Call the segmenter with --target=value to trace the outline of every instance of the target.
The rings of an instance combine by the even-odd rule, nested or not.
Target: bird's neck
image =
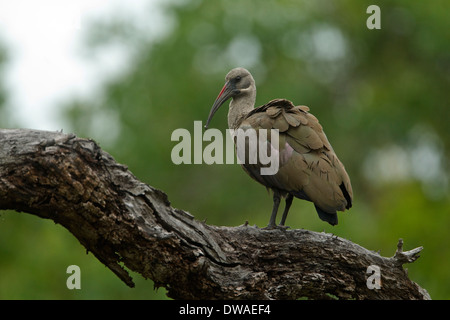
[[[230,103],[228,115],[228,125],[230,129],[237,129],[241,123],[248,114],[250,112],[254,109],[255,102],[256,98],[256,91],[240,96],[234,97]]]

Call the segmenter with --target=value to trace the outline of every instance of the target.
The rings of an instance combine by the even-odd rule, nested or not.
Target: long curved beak
[[[206,123],[204,127],[207,129],[211,120],[216,112],[224,102],[228,100],[229,98],[233,96],[234,90],[233,85],[230,84],[230,81],[227,81],[216,99],[211,109]]]

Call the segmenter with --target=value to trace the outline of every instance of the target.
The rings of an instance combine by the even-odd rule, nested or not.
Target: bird
[[[334,226],[338,224],[337,211],[344,211],[352,207],[353,193],[349,176],[344,166],[338,158],[316,117],[312,114],[307,106],[295,106],[291,101],[284,99],[274,99],[263,105],[255,108],[256,96],[256,86],[254,78],[246,68],[238,67],[229,71],[225,78],[225,84],[213,104],[205,125],[207,130],[215,113],[231,97],[228,114],[228,127],[232,130],[247,130],[251,129],[260,132],[262,128],[268,130],[273,129],[278,130],[279,143],[276,152],[279,157],[279,170],[273,175],[262,175],[260,170],[264,165],[259,162],[251,164],[244,161],[241,165],[246,173],[252,178],[273,192],[273,207],[267,229],[288,228],[285,224],[287,216],[294,198],[305,200],[313,203],[320,219]],[[285,207],[279,225],[276,225],[276,217],[282,197],[285,199]],[[267,141],[268,149],[274,149],[268,135]]]

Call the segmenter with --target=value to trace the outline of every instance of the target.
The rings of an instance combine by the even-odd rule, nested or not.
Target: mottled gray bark
[[[410,280],[402,265],[416,260],[422,247],[403,253],[401,241],[394,256],[387,258],[342,238],[330,234],[301,230],[264,230],[253,226],[225,227],[211,226],[197,220],[187,212],[171,207],[165,193],[139,181],[125,166],[117,163],[93,141],[62,133],[20,129],[16,130],[0,130],[0,209],[9,209],[30,213],[59,223],[75,236],[85,248],[91,252],[129,286],[134,286],[133,281],[122,265],[153,280],[156,286],[165,286],[170,297],[182,299],[295,299],[303,297],[314,299],[430,299],[426,291]],[[371,264],[380,267],[380,290],[367,285]]]

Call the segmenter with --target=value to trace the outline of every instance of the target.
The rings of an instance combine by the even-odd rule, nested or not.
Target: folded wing
[[[253,129],[257,130],[264,129],[279,129],[279,146],[276,151],[270,141],[272,137],[268,137],[267,148],[273,152],[278,152],[279,160],[279,171],[273,175],[261,175],[260,169],[264,166],[259,163],[253,164],[243,163],[244,170],[254,179],[269,188],[276,189],[284,193],[290,193],[299,198],[312,201],[315,205],[320,217],[324,220],[331,219],[328,215],[335,216],[336,211],[344,211],[352,206],[353,193],[349,177],[343,165],[336,155],[316,117],[309,112],[309,108],[305,106],[294,106],[290,101],[283,99],[276,99],[251,111],[238,127],[244,130]]]

